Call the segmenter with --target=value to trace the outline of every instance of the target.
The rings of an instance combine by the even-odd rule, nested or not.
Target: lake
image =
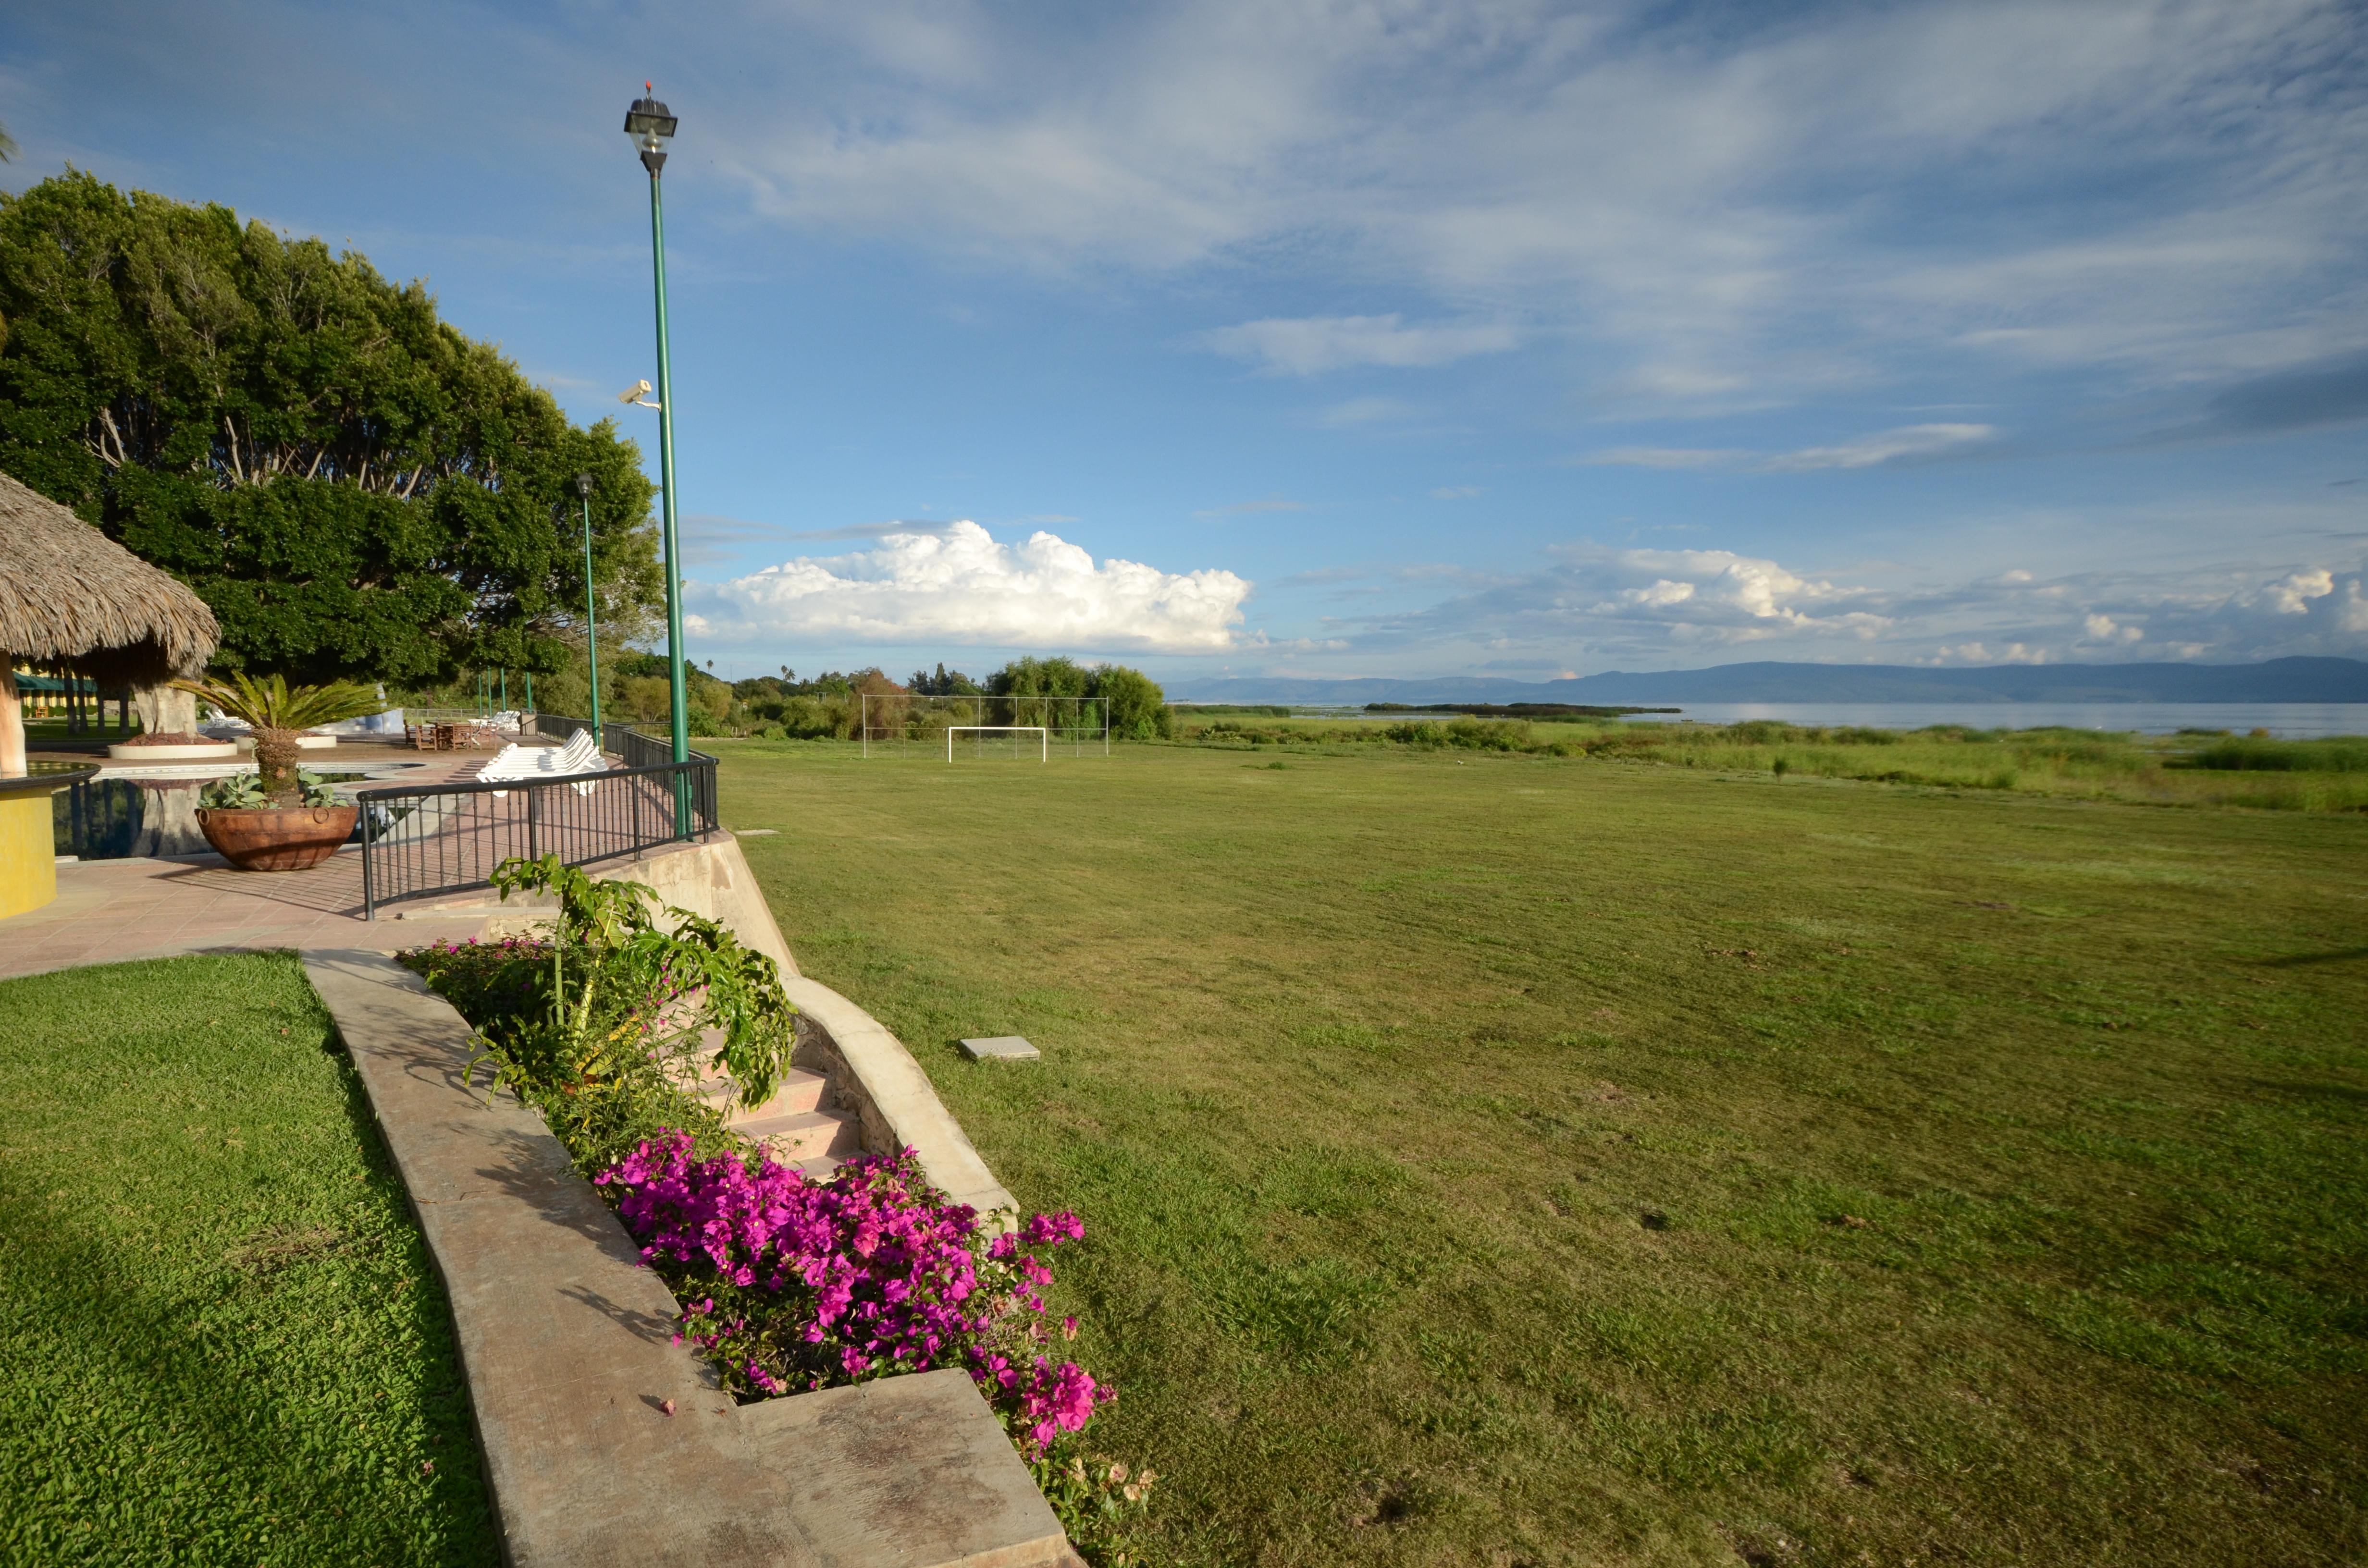
[[[1961,725],[1986,730],[2063,727],[2163,734],[2184,729],[2227,730],[2240,735],[2259,727],[2282,739],[2368,734],[2368,704],[2153,703],[1777,703],[1689,704],[1679,712],[1629,715],[1631,722],[1693,722],[1722,724],[1758,720],[1821,727],[1858,726],[1907,731],[1935,725]]]

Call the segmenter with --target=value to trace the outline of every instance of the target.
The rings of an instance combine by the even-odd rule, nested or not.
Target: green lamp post
[[[592,474],[578,473],[574,483],[582,505],[584,550],[586,597],[587,657],[590,676],[590,721],[596,745],[604,744],[601,719],[597,641],[597,616],[592,536],[588,505],[595,483]]]
[[[630,108],[623,127],[640,150],[640,160],[649,174],[653,236],[656,341],[656,410],[658,414],[663,545],[665,557],[673,761],[688,762],[687,690],[670,385],[670,368],[661,189],[666,143],[675,134],[678,119],[653,96],[655,87],[645,82],[645,96]],[[688,776],[678,773],[676,777],[677,832],[687,838],[692,830]]]

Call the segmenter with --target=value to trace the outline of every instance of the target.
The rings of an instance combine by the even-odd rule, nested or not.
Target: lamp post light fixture
[[[597,643],[597,611],[589,499],[596,484],[593,476],[586,472],[575,477],[574,485],[582,505],[584,554],[586,598],[587,655],[590,677],[590,721],[596,745],[603,745]]]
[[[686,679],[676,481],[674,469],[673,420],[661,188],[666,143],[675,134],[678,119],[654,96],[654,87],[645,82],[645,96],[630,106],[623,129],[632,139],[649,176],[655,297],[656,378],[663,539],[666,575],[673,761],[679,764],[689,761]],[[681,837],[692,835],[688,776],[676,774],[677,827]]]

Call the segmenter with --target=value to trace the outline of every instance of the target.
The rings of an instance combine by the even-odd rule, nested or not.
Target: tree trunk
[[[254,731],[255,755],[262,791],[279,806],[300,805],[302,787],[295,775],[301,750],[297,743],[300,732],[287,729],[256,727]]]
[[[196,739],[196,699],[194,695],[167,685],[134,688],[131,705],[141,720],[142,731],[147,735],[185,734]]]

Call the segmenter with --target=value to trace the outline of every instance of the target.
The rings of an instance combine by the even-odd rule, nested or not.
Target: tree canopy
[[[554,671],[579,644],[585,575],[575,474],[591,473],[595,567],[604,631],[644,629],[663,590],[640,452],[607,421],[579,429],[499,351],[445,324],[421,282],[395,287],[352,250],[335,256],[319,239],[289,240],[225,209],[121,192],[86,174],[71,172],[0,200],[0,468],[95,523],[142,557],[184,579],[212,607],[225,632],[216,664],[315,681],[347,677],[428,685],[470,666]]]

